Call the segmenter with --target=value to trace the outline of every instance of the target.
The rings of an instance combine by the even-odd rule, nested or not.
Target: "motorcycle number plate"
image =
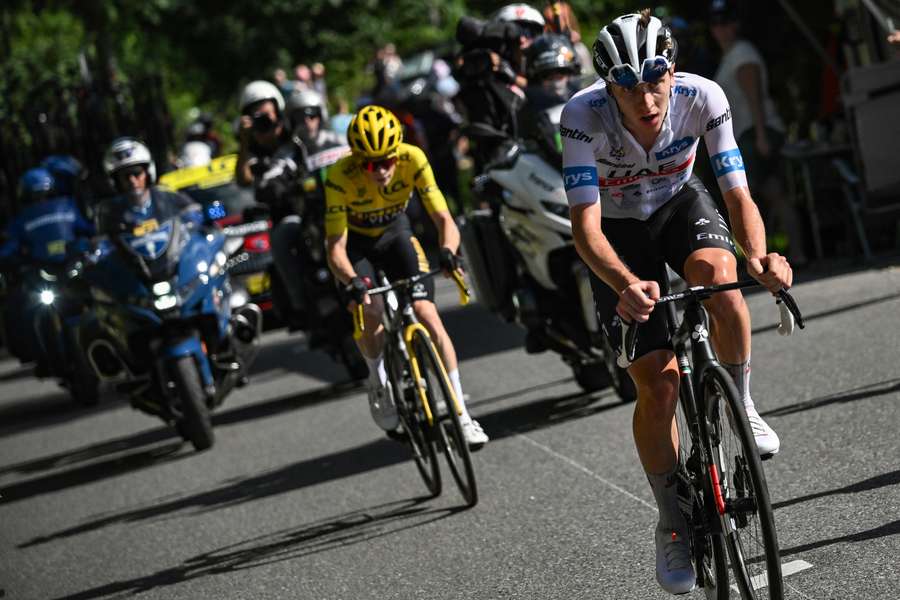
[[[270,286],[270,278],[268,273],[259,273],[248,276],[246,280],[247,291],[252,295],[260,294],[268,290]]]

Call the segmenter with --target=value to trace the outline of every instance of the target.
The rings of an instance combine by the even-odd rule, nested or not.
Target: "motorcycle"
[[[77,340],[78,331],[86,308],[86,298],[78,283],[80,268],[78,264],[47,263],[22,265],[10,276],[0,276],[0,288],[5,301],[12,286],[18,287],[21,294],[17,299],[24,299],[23,323],[17,325],[6,323],[4,329],[10,331],[15,327],[17,332],[25,331],[21,339],[15,340],[16,352],[22,362],[36,362],[35,374],[39,377],[49,377],[58,379],[61,386],[67,389],[75,402],[85,406],[95,405],[99,400],[99,380],[91,370]]]
[[[552,166],[538,151],[525,148],[489,126],[482,125],[471,133],[499,145],[498,157],[485,165],[484,173],[475,177],[472,188],[475,195],[491,207],[470,212],[461,226],[463,252],[479,301],[490,310],[508,321],[515,321],[527,329],[526,350],[531,353],[553,350],[570,366],[578,386],[589,392],[612,386],[623,402],[636,400],[636,389],[628,374],[615,364],[616,355],[603,334],[595,310],[588,269],[578,256],[573,242],[568,204],[560,171]],[[548,117],[557,124],[562,105],[548,109]]]
[[[92,298],[94,319],[82,327],[80,341],[92,369],[101,380],[113,381],[118,392],[126,394],[135,408],[164,420],[199,451],[213,446],[214,440],[210,412],[222,403],[230,390],[247,382],[246,371],[257,354],[263,315],[258,307],[239,294],[233,295],[226,270],[227,257],[233,254],[240,239],[227,239],[220,231],[204,228],[173,218],[111,239],[113,250],[99,250],[83,273]]]
[[[300,313],[292,308],[287,288],[274,264],[269,267],[274,312],[289,326],[289,330],[303,330],[308,334],[309,348],[326,351],[334,360],[343,364],[352,379],[359,380],[368,376],[368,367],[353,339],[353,328],[351,316],[342,302],[336,283],[327,263],[324,223],[325,204],[323,182],[320,175],[321,169],[331,164],[345,154],[346,148],[336,148],[305,156],[305,170],[302,165],[285,170],[283,177],[288,180],[296,214],[284,218],[300,223],[292,251],[301,267],[305,311]],[[245,221],[261,217],[257,215],[245,215]],[[253,211],[265,210],[264,204]]]

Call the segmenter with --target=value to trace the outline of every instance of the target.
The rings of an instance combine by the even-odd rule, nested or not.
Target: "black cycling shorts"
[[[684,265],[690,253],[703,248],[722,248],[734,254],[735,250],[728,225],[705,186],[696,176],[692,177],[678,193],[645,221],[634,219],[602,219],[602,231],[628,269],[642,280],[661,280],[660,260],[664,260],[675,272],[684,278]],[[621,324],[615,309],[618,302],[618,294],[592,273],[591,281],[599,320],[613,348],[621,348]],[[659,349],[673,349],[666,326],[664,310],[653,310],[648,321],[640,325],[635,358]]]
[[[378,285],[375,276],[375,270],[383,270],[390,281],[394,281],[430,271],[430,266],[422,246],[412,232],[409,220],[405,214],[401,214],[379,237],[373,237],[349,231],[347,243],[347,253],[355,271],[361,277],[369,277],[374,285]],[[416,284],[412,290],[413,300],[425,300],[434,301],[435,290],[433,278],[429,278]]]

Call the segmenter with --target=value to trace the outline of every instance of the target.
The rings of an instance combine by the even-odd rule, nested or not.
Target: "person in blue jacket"
[[[94,235],[94,226],[84,218],[73,197],[60,195],[61,190],[52,174],[46,168],[32,168],[21,177],[19,184],[19,194],[24,208],[10,223],[6,232],[6,239],[0,248],[0,266],[8,276],[17,277],[24,269],[60,267],[65,264],[73,244]],[[29,326],[30,321],[26,312],[32,309],[35,301],[21,285],[11,285],[6,295],[4,311],[4,332],[8,342],[10,352],[24,362],[34,359],[38,344]]]
[[[97,215],[98,233],[114,237],[137,229],[154,219],[159,225],[168,219],[178,216],[199,225],[203,221],[201,207],[184,194],[167,191],[154,185],[156,178],[156,167],[148,148],[139,140],[129,137],[122,137],[113,141],[103,158],[103,167],[119,194],[99,205]]]

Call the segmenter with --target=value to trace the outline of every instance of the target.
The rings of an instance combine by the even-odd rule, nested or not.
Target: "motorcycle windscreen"
[[[170,246],[176,229],[173,221],[169,220],[159,225],[144,225],[144,229],[138,234],[129,233],[122,236],[123,241],[128,248],[134,253],[148,261],[153,261],[164,255]],[[155,224],[155,220],[149,223]]]

